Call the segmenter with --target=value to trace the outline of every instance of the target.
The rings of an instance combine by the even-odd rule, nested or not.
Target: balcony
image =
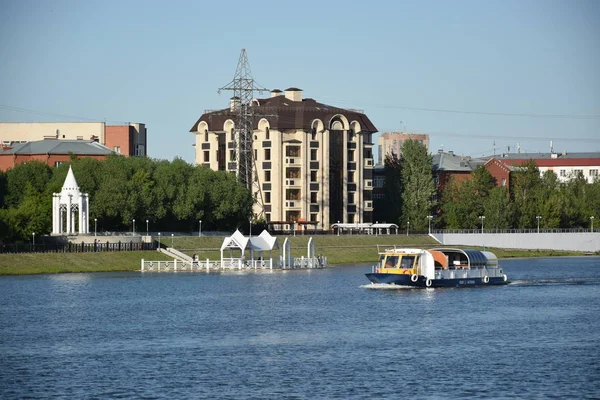
[[[301,164],[302,162],[300,157],[287,157],[286,155],[285,159],[286,165],[296,165],[301,166]]]
[[[367,211],[373,211],[373,204],[371,200],[364,202],[364,210]]]
[[[371,179],[365,179],[364,182],[364,190],[373,190],[373,180]]]
[[[364,167],[372,169],[373,167],[373,158],[365,158],[364,161]]]
[[[303,203],[299,200],[287,200],[285,203],[285,207],[288,209],[301,209],[301,203]]]

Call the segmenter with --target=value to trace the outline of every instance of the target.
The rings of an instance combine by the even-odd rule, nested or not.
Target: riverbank
[[[137,251],[131,252],[69,253],[44,253],[0,254],[0,275],[19,275],[53,273],[128,271],[138,271],[140,267],[140,260],[168,261],[170,258],[157,251]],[[377,259],[377,245],[419,248],[442,247],[438,243],[427,235],[384,235],[380,236],[360,235],[330,236],[313,236],[317,254],[327,257],[330,265],[361,263],[375,263]],[[173,239],[174,247],[191,256],[195,254],[202,260],[206,259],[219,260],[223,237],[210,237],[179,237]],[[583,256],[582,252],[543,250],[512,250],[492,248],[485,248],[497,255],[500,259],[515,258],[569,256]],[[289,237],[292,254],[296,258],[306,254],[309,236]],[[164,246],[171,246],[171,238],[162,241]],[[284,238],[279,237],[279,244],[282,248]]]

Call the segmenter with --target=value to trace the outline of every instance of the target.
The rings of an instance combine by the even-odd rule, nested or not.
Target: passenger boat
[[[365,275],[373,284],[386,284],[413,287],[451,287],[500,285],[508,283],[507,276],[499,266],[497,257],[494,253],[470,249],[442,248],[429,249],[391,248],[380,250],[378,245],[379,260],[378,264],[374,266],[372,272]]]

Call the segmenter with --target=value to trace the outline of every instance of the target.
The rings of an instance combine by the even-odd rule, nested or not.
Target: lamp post
[[[174,234],[173,233],[171,234],[172,240],[172,248],[174,248]]]
[[[536,215],[537,223],[537,233],[541,232],[540,231],[540,220],[542,217],[538,215],[537,217]]]
[[[249,237],[251,237],[252,233],[252,221],[253,220],[249,219]]]
[[[340,225],[340,221],[337,221],[337,236],[339,236],[340,232],[340,228],[339,223]]]
[[[428,227],[429,234],[431,234],[431,222],[433,218],[432,214],[431,216],[430,214],[428,217],[427,215],[429,225],[429,229]]]
[[[199,220],[199,237],[203,236],[202,235],[202,222],[203,221]]]
[[[484,221],[485,217],[486,216],[482,215],[478,217],[481,219],[481,232],[483,235],[484,231]]]
[[[35,250],[35,232],[32,232],[32,241],[34,252]]]
[[[593,222],[595,217],[594,216],[590,216],[591,226],[591,231],[593,234]]]
[[[407,233],[406,233],[408,237],[409,233],[409,229],[410,221],[407,221]]]
[[[97,218],[94,218],[94,235],[96,238],[97,234]]]
[[[158,239],[159,243],[159,249],[161,246],[161,234],[159,231],[158,233],[159,241]]]
[[[147,232],[146,236],[149,236],[149,221],[147,218],[146,223]]]
[[[133,219],[132,222],[132,236],[136,235],[135,234],[135,219]]]

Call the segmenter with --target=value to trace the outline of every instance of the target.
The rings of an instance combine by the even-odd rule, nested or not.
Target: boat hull
[[[372,283],[379,284],[388,284],[392,285],[425,288],[429,287],[433,288],[442,287],[462,287],[479,286],[504,285],[508,283],[504,276],[498,277],[490,277],[487,283],[485,281],[483,277],[471,278],[445,279],[433,279],[429,280],[423,276],[419,276],[411,279],[411,275],[407,274],[372,273],[367,273],[366,276]]]

